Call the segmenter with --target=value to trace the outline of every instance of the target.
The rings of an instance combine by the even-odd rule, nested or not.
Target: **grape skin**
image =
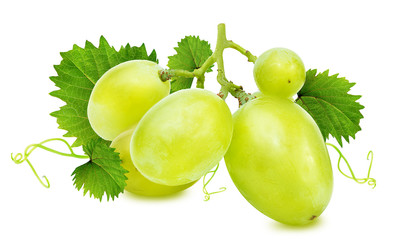
[[[107,71],[98,81],[94,87],[89,100],[88,109],[88,118],[92,128],[101,137],[110,141],[117,137],[118,135],[136,125],[150,107],[169,94],[170,88],[170,81],[163,82],[159,77],[158,71],[162,69],[154,62],[143,60],[132,60],[118,65]]]
[[[273,48],[260,55],[256,61],[253,69],[254,79],[259,90],[266,95],[280,96],[281,97],[289,98],[296,94],[301,89],[304,84],[306,74],[304,64],[298,55],[289,49],[283,48]]]
[[[151,108],[139,123],[133,137],[131,144],[133,163],[142,174],[151,181],[161,184],[173,186],[185,184],[197,180],[214,167],[221,160],[228,148],[232,137],[232,117],[229,109],[225,102],[215,94],[209,91],[201,89],[188,89],[178,91],[165,98]]]
[[[194,182],[179,186],[168,186],[155,183],[150,181],[143,176],[135,167],[131,159],[130,148],[130,144],[131,140],[135,127],[124,132],[114,139],[111,144],[111,147],[115,148],[116,152],[120,153],[120,157],[122,162],[121,165],[123,168],[129,171],[126,175],[127,178],[125,190],[132,193],[139,195],[146,196],[160,196],[169,195],[186,189],[193,185],[196,182]]]
[[[235,185],[248,202],[261,212],[274,220],[291,225],[301,225],[313,222],[325,209],[331,197],[333,186],[333,178],[331,165],[328,153],[320,131],[313,119],[301,107],[287,99],[263,96],[249,102],[236,112],[233,117],[234,125],[234,132],[230,147],[224,158],[229,173]]]

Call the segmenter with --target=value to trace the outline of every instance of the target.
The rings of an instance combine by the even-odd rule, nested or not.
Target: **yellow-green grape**
[[[158,71],[162,69],[154,62],[143,60],[134,60],[122,63],[108,70],[98,81],[94,87],[89,100],[88,109],[88,118],[92,128],[99,136],[107,140],[112,140],[122,133],[138,123],[138,122],[150,107],[169,94],[170,88],[170,81],[163,82],[159,77]]]
[[[135,130],[131,144],[133,163],[142,174],[151,181],[161,184],[173,186],[185,184],[199,179],[207,172],[217,165],[224,155],[228,148],[232,137],[232,117],[229,109],[225,102],[217,95],[209,91],[201,89],[190,89],[186,90],[181,90],[170,95],[159,102],[150,109],[141,120]]]
[[[298,55],[289,49],[281,48],[274,48],[265,52],[259,56],[255,63],[253,72],[254,74],[254,79],[260,91],[266,95],[278,96],[288,98],[293,96],[301,89],[304,84],[306,74],[304,64]]]
[[[293,225],[301,225],[313,222],[324,210],[328,204],[331,197],[333,185],[333,178],[330,160],[324,140],[318,127],[309,114],[299,106],[287,99],[276,97],[263,97],[249,101],[233,115],[234,131],[230,147],[224,158],[229,173],[235,185],[248,202],[261,212],[271,218],[282,223]]]
[[[125,182],[127,183],[125,190],[135,194],[146,196],[162,196],[172,194],[186,189],[194,184],[194,182],[179,186],[168,186],[155,183],[150,181],[141,174],[135,167],[131,159],[130,148],[130,144],[131,140],[135,127],[124,132],[114,139],[111,144],[111,147],[115,148],[116,152],[120,153],[120,157],[122,161],[121,166],[125,169],[129,171],[125,176],[129,179]]]

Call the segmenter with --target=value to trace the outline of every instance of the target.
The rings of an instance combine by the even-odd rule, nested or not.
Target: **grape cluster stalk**
[[[233,96],[238,99],[240,106],[255,98],[255,96],[250,93],[246,93],[243,89],[243,87],[235,84],[227,79],[225,74],[223,54],[224,50],[228,48],[234,49],[242,54],[248,58],[248,62],[255,63],[257,59],[250,51],[245,49],[231,40],[227,40],[226,35],[226,31],[225,24],[222,23],[218,25],[218,30],[217,41],[216,45],[215,50],[211,56],[205,61],[201,67],[191,72],[186,70],[176,69],[168,69],[159,71],[160,77],[162,81],[167,81],[174,77],[182,77],[197,78],[197,88],[204,88],[205,74],[208,69],[215,63],[217,63],[218,70],[217,79],[218,82],[221,86],[221,88],[218,95],[225,100],[230,93]]]

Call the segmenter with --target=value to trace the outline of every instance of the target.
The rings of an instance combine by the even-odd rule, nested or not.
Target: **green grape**
[[[130,148],[130,144],[131,140],[135,127],[124,132],[117,137],[112,141],[111,146],[117,150],[115,151],[120,153],[120,157],[122,161],[121,166],[129,171],[125,176],[129,179],[126,181],[127,185],[124,189],[132,193],[145,196],[162,196],[172,194],[183,190],[193,185],[196,182],[192,182],[184,185],[176,186],[168,186],[155,183],[150,181],[141,174],[135,167],[131,159]]]
[[[138,122],[150,107],[169,94],[170,88],[170,81],[163,82],[159,77],[158,71],[162,69],[154,62],[143,60],[132,60],[118,65],[107,71],[98,81],[94,87],[89,100],[88,109],[88,119],[94,131],[101,137],[107,140],[112,140],[122,133],[138,123]]]
[[[333,178],[330,160],[321,132],[309,114],[298,105],[285,98],[267,97],[261,97],[248,102],[233,115],[234,130],[233,137],[229,149],[224,158],[229,173],[234,183],[246,200],[262,213],[275,220],[286,224],[299,225],[310,223],[324,211],[331,197],[333,185]]]
[[[306,74],[303,62],[298,55],[289,49],[281,48],[274,48],[265,52],[259,56],[255,63],[253,71],[254,75],[254,79],[260,91],[266,95],[270,95],[284,97],[288,98],[293,96],[301,89],[304,84]]]
[[[173,186],[185,184],[197,180],[207,172],[217,165],[224,155],[227,150],[231,140],[233,131],[232,122],[232,117],[229,109],[225,102],[215,94],[209,91],[201,89],[189,89],[176,92],[165,98],[151,108],[139,123],[135,131],[131,144],[133,163],[142,174],[151,181],[161,184]]]

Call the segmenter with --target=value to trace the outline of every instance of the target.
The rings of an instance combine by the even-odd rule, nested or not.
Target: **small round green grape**
[[[125,176],[129,179],[125,181],[127,184],[125,188],[126,191],[139,195],[146,196],[163,196],[172,194],[186,189],[193,185],[195,182],[188,183],[188,184],[177,186],[168,186],[155,183],[150,181],[141,174],[135,167],[131,159],[130,146],[132,135],[136,127],[133,128],[124,132],[117,137],[112,141],[111,146],[117,150],[114,151],[118,152],[122,162],[121,165],[123,168],[129,171]]]
[[[306,74],[304,64],[298,55],[289,49],[283,48],[274,48],[265,52],[259,56],[255,63],[253,71],[254,75],[254,79],[260,91],[266,95],[277,96],[286,98],[290,98],[300,90],[304,84]]]
[[[168,95],[170,90],[170,81],[162,82],[158,73],[161,68],[154,62],[143,60],[132,60],[120,64],[107,71],[97,82],[91,94],[88,105],[88,118],[92,128],[102,138],[111,141],[123,132],[126,131],[138,123],[138,122],[147,111],[151,107],[160,100]]]

